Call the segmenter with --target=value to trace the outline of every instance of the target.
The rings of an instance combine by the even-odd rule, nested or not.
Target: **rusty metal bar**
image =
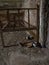
[[[7,17],[8,25],[10,21],[9,18],[9,10],[7,10]]]
[[[20,15],[20,9],[18,9],[18,17],[19,27],[20,25],[21,21],[20,23],[20,18],[19,13]]]
[[[36,27],[28,28],[27,27],[23,28],[25,27],[21,28],[22,27],[18,28],[20,27],[13,29],[4,29],[1,31],[6,32],[10,32],[14,31],[12,32],[17,31],[21,31],[32,30],[37,30]]]
[[[37,42],[39,42],[39,5],[37,5]]]
[[[29,8],[28,11],[28,27],[30,27],[30,17]]]
[[[2,22],[0,20],[0,29],[1,39],[3,47],[5,46],[4,43],[3,33],[2,28]]]
[[[0,10],[29,10],[27,9],[32,10],[37,10],[37,8],[22,8],[10,7],[4,8],[6,7],[1,8],[3,7],[0,7]]]
[[[14,25],[13,29],[14,29],[16,25],[16,22],[15,13],[13,19],[14,19],[13,23],[14,21]]]

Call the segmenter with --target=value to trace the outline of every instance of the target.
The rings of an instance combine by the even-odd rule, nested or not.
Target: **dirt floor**
[[[20,31],[22,32],[17,32],[11,33],[13,32],[9,33],[5,33],[3,34],[4,36],[4,41],[6,42],[5,45],[9,45],[18,44],[18,45],[14,47],[4,48],[1,46],[0,47],[0,65],[49,65],[49,49],[47,48],[32,48],[34,47],[31,48],[23,47],[20,45],[19,44],[20,41],[24,39],[25,39],[26,33],[23,31],[24,32]],[[6,34],[6,35],[5,36],[5,34]],[[19,41],[19,42],[18,43],[18,41]],[[2,46],[2,43],[1,44]]]

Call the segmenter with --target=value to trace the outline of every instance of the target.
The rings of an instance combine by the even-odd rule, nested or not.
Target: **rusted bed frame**
[[[15,27],[11,30],[12,29],[2,29],[2,21],[0,19],[0,31],[2,44],[3,47],[6,47],[17,46],[15,45],[6,46],[4,42],[3,36],[3,32],[9,32],[13,31],[12,32],[16,31],[20,31],[33,30],[37,30],[37,42],[39,39],[39,6],[37,4],[37,8],[16,8],[14,7],[15,8],[11,7],[6,8],[8,7],[0,8],[0,11],[4,10],[2,11],[6,10],[7,12],[7,19],[9,23],[9,11],[12,10],[17,10],[19,15],[21,13],[18,11],[23,10],[25,11],[26,9],[28,12],[28,23],[27,22],[23,21],[27,24],[29,25],[27,26],[29,27],[19,27],[15,29]],[[30,24],[30,16],[29,11],[32,10],[37,10],[37,28],[31,25]],[[16,16],[16,15],[15,14],[15,16]],[[15,21],[14,22],[15,24]]]

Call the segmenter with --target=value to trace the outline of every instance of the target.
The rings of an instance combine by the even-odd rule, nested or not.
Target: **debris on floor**
[[[35,47],[42,48],[41,44],[38,42],[33,41],[35,40],[22,40],[24,41],[20,42],[20,45],[23,46],[30,47],[28,48]]]

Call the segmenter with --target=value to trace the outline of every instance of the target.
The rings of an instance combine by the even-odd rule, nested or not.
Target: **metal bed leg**
[[[4,43],[3,35],[2,28],[2,24],[0,20],[0,29],[1,39],[3,47],[5,46]]]

